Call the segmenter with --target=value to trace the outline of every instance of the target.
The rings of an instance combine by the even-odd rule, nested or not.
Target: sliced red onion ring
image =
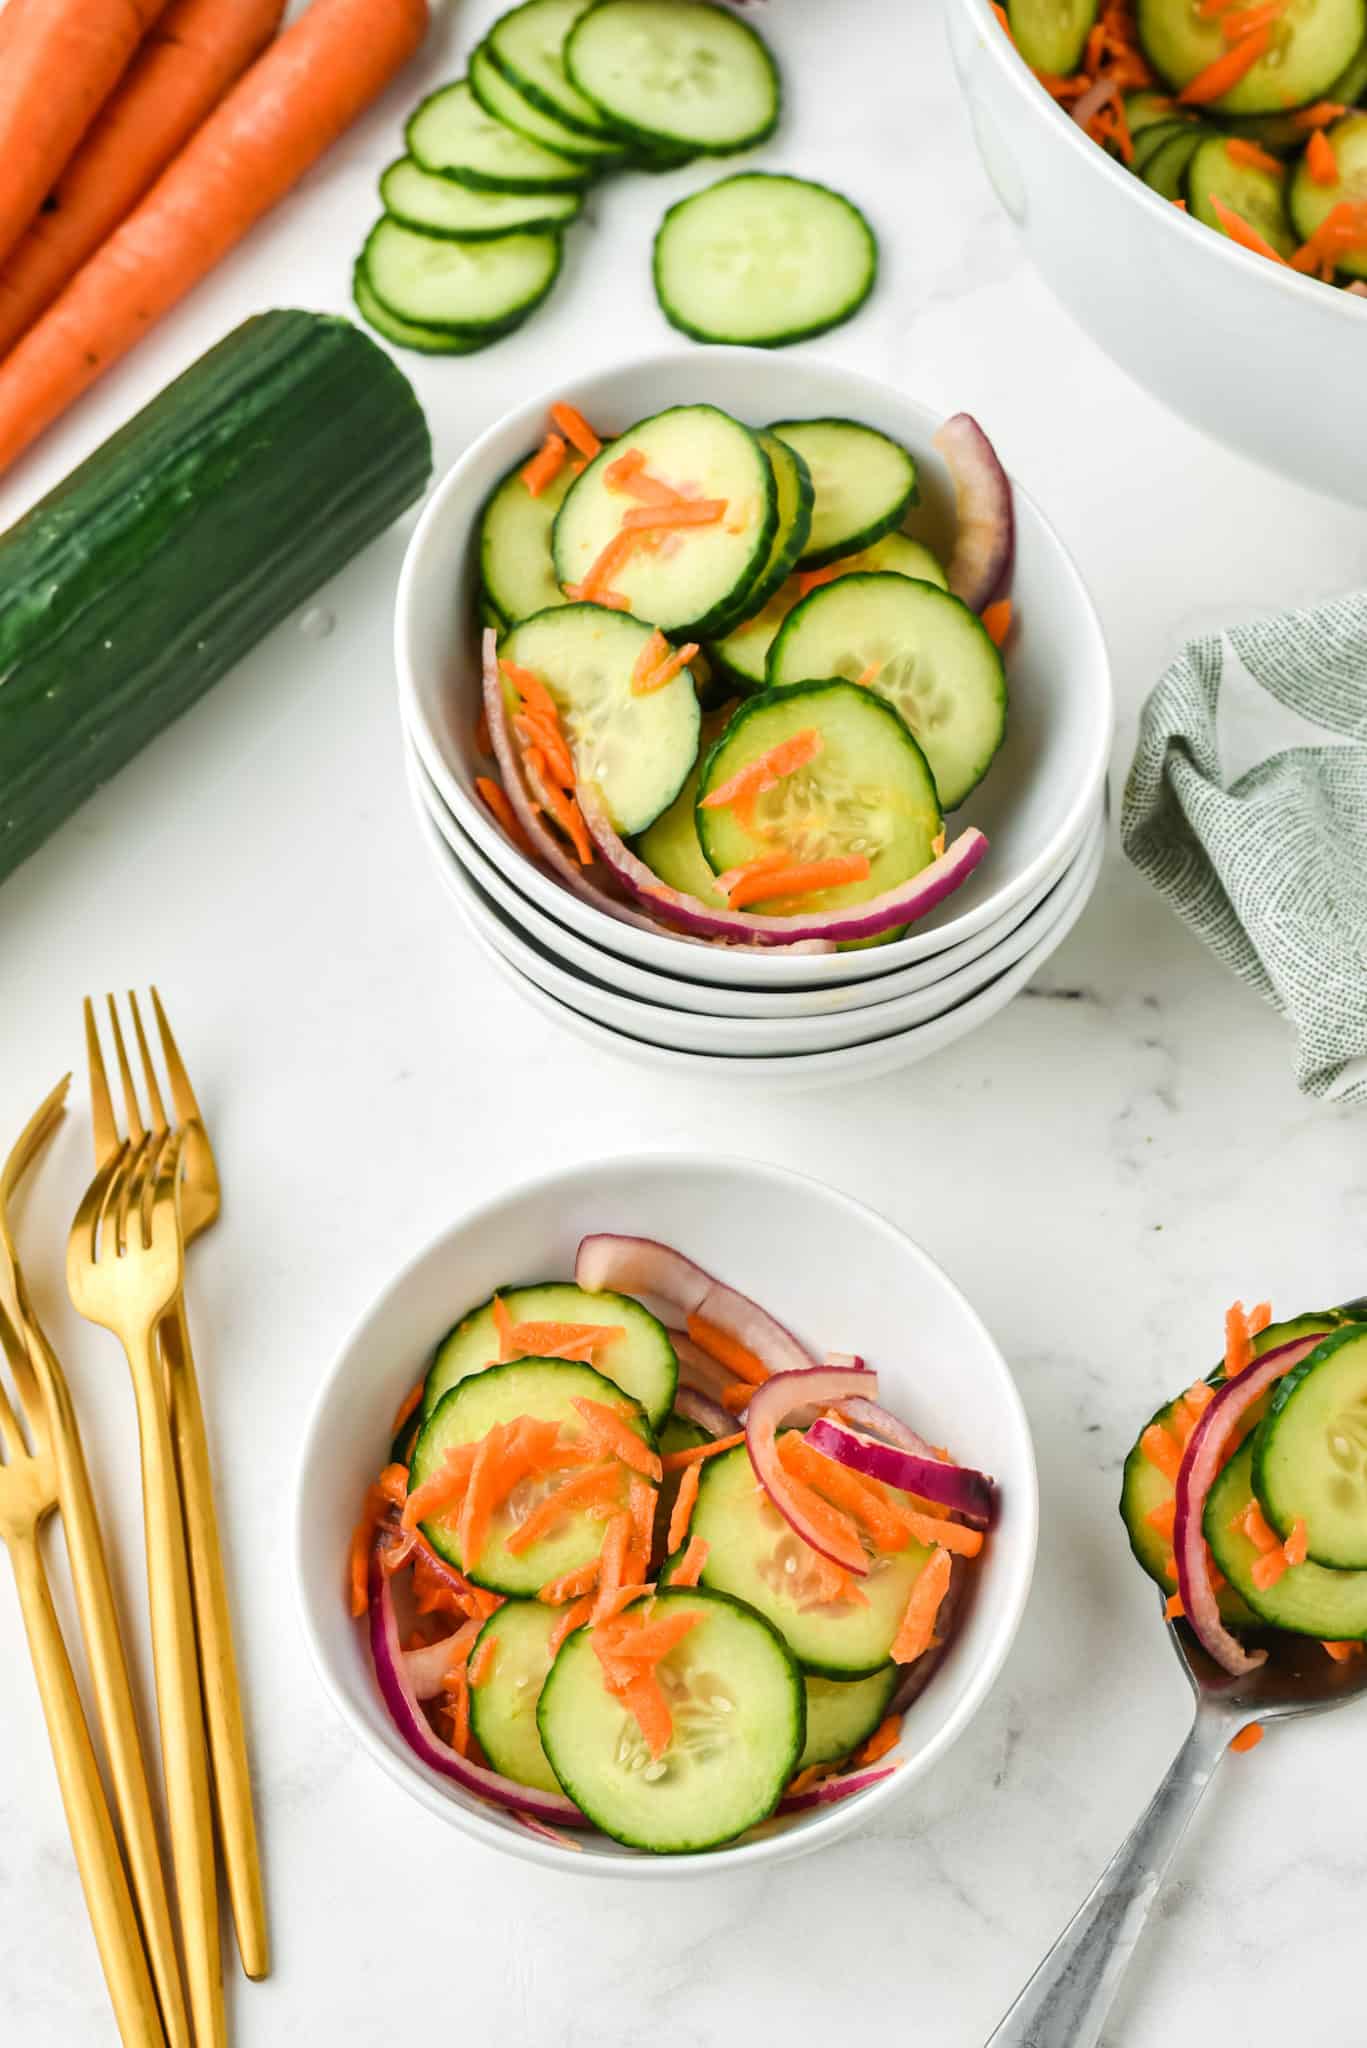
[[[1075,123],[1085,130],[1093,117],[1114,99],[1120,90],[1115,74],[1110,74],[1095,81],[1080,97],[1072,108],[1071,117]]]
[[[794,1497],[778,1455],[777,1441],[779,1428],[796,1410],[815,1404],[826,1407],[855,1394],[874,1398],[878,1390],[877,1375],[871,1372],[813,1366],[805,1371],[779,1372],[754,1391],[746,1412],[746,1442],[753,1470],[772,1503],[807,1545],[858,1577],[868,1575],[868,1561],[861,1546],[838,1550],[813,1526]]]
[[[993,1480],[979,1471],[916,1455],[860,1434],[843,1422],[820,1417],[811,1425],[806,1438],[812,1447],[862,1475],[945,1506],[980,1526],[989,1526],[994,1517],[996,1493]]]
[[[914,877],[872,899],[842,909],[773,916],[716,908],[667,886],[621,841],[593,789],[585,784],[578,794],[591,837],[606,867],[629,896],[648,907],[660,919],[688,935],[703,939],[739,941],[763,947],[819,944],[824,951],[835,945],[869,938],[924,917],[964,883],[987,852],[988,840],[975,827],[966,828],[946,851]]]
[[[780,1814],[805,1811],[839,1802],[894,1774],[899,1767],[895,1764],[828,1778],[800,1792],[786,1794],[780,1801],[777,1810]]]
[[[506,1809],[527,1814],[549,1825],[588,1826],[585,1816],[567,1799],[520,1784],[462,1757],[433,1732],[408,1682],[389,1580],[380,1567],[378,1547],[372,1551],[369,1570],[369,1636],[376,1677],[385,1707],[405,1743],[427,1767],[460,1785],[463,1789]]]
[[[653,1239],[598,1233],[581,1240],[576,1261],[575,1282],[588,1292],[613,1291],[630,1295],[651,1294],[685,1317],[695,1315],[725,1333],[751,1352],[775,1375],[816,1368],[816,1361],[790,1332],[748,1297],[718,1281],[685,1255]],[[853,1390],[876,1392],[876,1379],[872,1387]]]
[[[421,1702],[434,1698],[442,1691],[444,1679],[452,1658],[452,1638],[448,1637],[425,1647],[413,1650],[400,1650],[405,1681],[416,1699]]]
[[[675,1411],[705,1429],[714,1439],[735,1433],[737,1426],[737,1418],[718,1403],[691,1388],[681,1386],[676,1391],[673,1406]]]
[[[939,1462],[946,1462],[930,1444],[888,1410],[874,1403],[856,1399],[844,1404],[844,1414],[848,1421],[868,1434],[900,1448],[912,1456]],[[837,1359],[832,1354],[827,1363],[836,1363]]]
[[[957,517],[956,540],[947,572],[950,590],[974,611],[979,611],[1008,580],[1014,558],[1014,516],[1010,482],[987,435],[970,415],[961,412],[945,422],[932,439],[949,468],[955,489]]]
[[[1204,1509],[1212,1486],[1239,1442],[1239,1425],[1258,1400],[1323,1341],[1322,1334],[1289,1342],[1269,1351],[1220,1386],[1202,1414],[1186,1445],[1177,1479],[1174,1542],[1179,1594],[1186,1618],[1209,1655],[1232,1676],[1244,1676],[1266,1662],[1266,1651],[1247,1651],[1224,1625],[1212,1579],[1203,1528]]]

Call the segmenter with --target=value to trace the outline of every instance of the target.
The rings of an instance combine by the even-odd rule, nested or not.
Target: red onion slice
[[[859,1427],[867,1434],[900,1448],[912,1456],[943,1463],[940,1453],[923,1438],[889,1411],[877,1404],[858,1399],[844,1404],[844,1414],[850,1423]],[[839,1362],[834,1354],[826,1361],[833,1364]]]
[[[877,1376],[873,1372],[813,1366],[807,1370],[778,1373],[755,1389],[746,1412],[746,1441],[751,1464],[770,1501],[805,1543],[855,1576],[867,1576],[868,1560],[861,1545],[833,1547],[829,1539],[810,1521],[794,1494],[778,1455],[777,1440],[779,1428],[796,1410],[815,1404],[826,1407],[855,1394],[874,1398],[878,1390]]]
[[[971,416],[961,412],[945,422],[932,439],[949,468],[956,495],[957,527],[955,543],[948,570],[949,589],[974,611],[979,611],[1008,580],[1014,557],[1014,516],[1010,482],[987,435]]]
[[[1113,73],[1095,81],[1081,96],[1072,108],[1071,117],[1075,123],[1085,130],[1093,117],[1112,101],[1119,94],[1119,84]]]
[[[995,1514],[995,1483],[982,1472],[910,1453],[862,1435],[844,1423],[820,1417],[812,1425],[806,1438],[812,1447],[862,1475],[945,1506],[980,1526],[989,1526]]]
[[[860,1771],[826,1779],[800,1792],[787,1794],[780,1800],[777,1812],[781,1814],[806,1811],[835,1803],[854,1795],[893,1775],[900,1766],[894,1765]]]
[[[651,1294],[685,1317],[694,1315],[720,1329],[758,1357],[772,1374],[815,1369],[816,1361],[789,1331],[748,1297],[718,1281],[685,1255],[653,1239],[599,1233],[582,1239],[577,1253],[575,1282],[588,1292],[613,1291],[630,1295]],[[872,1387],[851,1390],[876,1392],[876,1379]]]
[[[1322,1333],[1273,1348],[1219,1387],[1188,1439],[1177,1478],[1174,1544],[1179,1594],[1185,1616],[1208,1654],[1232,1676],[1246,1675],[1266,1662],[1266,1651],[1247,1651],[1225,1626],[1212,1580],[1203,1524],[1206,1501],[1217,1477],[1239,1443],[1239,1424],[1261,1397],[1323,1341]]]
[[[579,792],[581,807],[592,839],[606,867],[629,896],[648,907],[660,919],[693,937],[746,943],[762,947],[819,945],[824,951],[837,944],[871,938],[924,917],[963,884],[987,852],[988,842],[978,828],[966,828],[937,859],[911,879],[865,902],[841,909],[772,916],[714,908],[693,897],[670,888],[619,838],[594,790],[586,784]]]
[[[407,1680],[389,1579],[380,1567],[378,1547],[372,1553],[369,1570],[369,1636],[374,1667],[383,1702],[402,1739],[424,1765],[473,1794],[500,1807],[527,1814],[547,1824],[582,1827],[589,1824],[572,1801],[515,1782],[462,1756],[434,1734]]]
[[[400,1651],[405,1682],[415,1698],[420,1702],[435,1698],[442,1690],[445,1677],[452,1658],[454,1638],[449,1636],[437,1642],[419,1649]]]
[[[689,1387],[678,1387],[672,1406],[676,1412],[706,1430],[714,1439],[733,1434],[737,1427],[736,1417],[718,1403]]]

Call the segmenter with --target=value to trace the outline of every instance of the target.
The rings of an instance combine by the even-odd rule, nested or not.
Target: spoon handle
[[[1165,1873],[1232,1733],[1221,1715],[1199,1710],[1190,1732],[1142,1817],[1113,1857],[1094,1888],[990,2038],[985,2048],[1095,2048]]]

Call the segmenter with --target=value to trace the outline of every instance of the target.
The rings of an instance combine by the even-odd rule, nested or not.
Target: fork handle
[[[1198,1710],[1193,1726],[1143,1816],[1118,1850],[1091,1893],[989,2039],[986,2048],[1095,2048],[1168,1866],[1227,1746],[1231,1731],[1223,1716]]]
[[[161,1325],[161,1343],[181,1485],[199,1650],[200,1672],[223,1860],[243,1970],[249,1979],[263,1979],[269,1972],[269,1950],[261,1863],[232,1626],[216,1511],[207,1437],[182,1296]]]
[[[149,1605],[159,1723],[174,1868],[180,1909],[188,1994],[197,2048],[227,2048],[210,1784],[186,1543],[170,1419],[151,1330],[127,1345],[139,1418]]]
[[[11,1546],[18,1592],[71,1838],[92,1925],[124,2048],[166,2048],[157,2002],[106,1798],[66,1647],[59,1626],[35,1535]]]

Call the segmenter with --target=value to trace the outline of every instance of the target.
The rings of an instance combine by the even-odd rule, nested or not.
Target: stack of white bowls
[[[406,558],[398,596],[396,650],[410,797],[434,866],[470,939],[548,1020],[605,1049],[679,1073],[797,1085],[876,1075],[927,1056],[989,1019],[1023,987],[1066,936],[1087,902],[1101,862],[1113,700],[1105,645],[1093,607],[1070,558],[1031,499],[1014,483],[1016,544],[1011,593],[1015,619],[1007,649],[1008,737],[984,780],[949,822],[949,836],[971,823],[988,835],[989,852],[966,884],[901,938],[879,946],[822,955],[702,944],[620,920],[574,895],[511,844],[477,796],[474,779],[489,769],[475,747],[481,672],[474,618],[480,510],[493,485],[543,436],[550,400],[566,398],[607,433],[672,404],[712,402],[757,427],[776,417],[847,417],[873,424],[911,449],[920,466],[922,503],[908,527],[946,556],[953,529],[952,487],[931,443],[940,416],[891,388],[818,360],[727,349],[694,349],[627,364],[530,399],[475,442],[432,496]]]

